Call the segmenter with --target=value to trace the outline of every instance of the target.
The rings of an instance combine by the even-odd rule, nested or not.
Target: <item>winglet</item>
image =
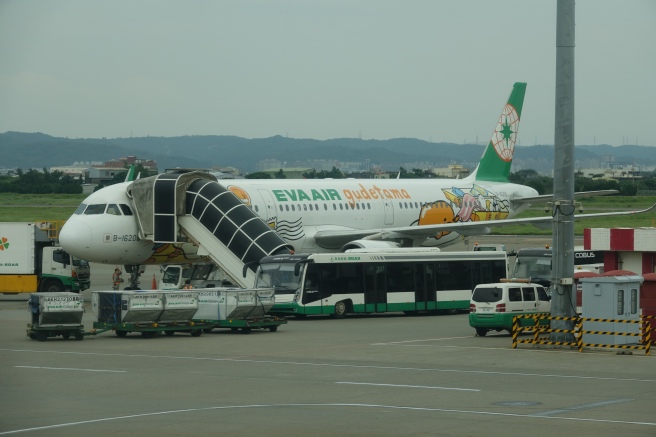
[[[500,117],[492,136],[476,169],[470,177],[478,181],[490,181],[507,182],[510,172],[522,109],[526,87],[526,83],[518,82],[514,84],[513,89]]]

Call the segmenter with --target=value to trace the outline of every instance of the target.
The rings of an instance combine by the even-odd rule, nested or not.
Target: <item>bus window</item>
[[[302,273],[302,268],[297,277],[295,274],[295,263],[272,263],[261,265],[256,281],[255,288],[262,288],[275,287],[276,294],[293,294],[301,287],[300,280]]]

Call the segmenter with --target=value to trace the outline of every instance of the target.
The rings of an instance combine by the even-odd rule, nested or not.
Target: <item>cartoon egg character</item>
[[[446,201],[440,200],[435,202],[426,204],[423,206],[420,212],[418,225],[424,225],[450,223],[454,221],[455,215],[451,206]]]
[[[245,204],[249,206],[251,206],[251,199],[247,192],[241,188],[237,186],[232,185],[227,187],[227,189],[231,192],[237,197]]]

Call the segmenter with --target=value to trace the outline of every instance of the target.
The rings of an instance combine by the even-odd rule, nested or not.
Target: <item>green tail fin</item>
[[[510,171],[518,130],[526,88],[526,83],[516,82],[514,86],[507,103],[504,108],[492,136],[478,165],[472,176],[476,181],[490,181],[507,182]]]
[[[129,168],[127,173],[126,175],[125,182],[132,181],[136,180],[135,179],[135,174],[136,168],[134,164],[132,164]]]

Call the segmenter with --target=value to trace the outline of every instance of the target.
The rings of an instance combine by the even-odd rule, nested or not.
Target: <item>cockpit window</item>
[[[109,204],[106,211],[107,214],[116,215],[121,215],[120,209],[119,209],[118,205],[114,204]]]
[[[129,216],[133,215],[131,210],[129,206],[124,204],[121,204],[119,205],[124,215]]]
[[[86,215],[90,215],[103,214],[105,210],[106,206],[106,204],[96,204],[92,205],[89,205],[86,209],[84,213]]]
[[[83,203],[81,204],[80,204],[74,213],[74,214],[78,215],[83,214],[83,213],[87,206],[87,205]]]

